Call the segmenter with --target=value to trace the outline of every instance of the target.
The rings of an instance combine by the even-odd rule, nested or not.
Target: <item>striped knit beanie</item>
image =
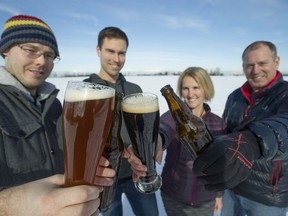
[[[56,56],[59,56],[59,53],[56,39],[51,29],[45,22],[40,19],[36,17],[24,15],[18,15],[14,16],[7,20],[4,26],[4,30],[1,36],[0,47],[0,51],[1,55],[9,48],[13,45],[16,44],[31,42],[34,43],[40,43],[44,45],[48,46],[54,50]]]

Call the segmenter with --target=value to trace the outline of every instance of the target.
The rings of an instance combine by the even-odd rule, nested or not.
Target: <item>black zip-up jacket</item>
[[[83,81],[89,82],[96,83],[104,85],[109,86],[115,89],[115,90],[124,94],[124,96],[129,94],[138,93],[142,92],[142,89],[136,84],[127,81],[124,76],[120,73],[119,72],[119,76],[115,84],[109,82],[100,78],[97,74],[92,74],[86,79]],[[119,172],[119,179],[118,183],[119,183],[123,182],[121,180],[127,179],[127,180],[131,178],[132,174],[131,166],[126,158],[122,158],[121,164]],[[121,135],[126,149],[131,143],[125,124],[124,120],[122,120],[122,124]]]
[[[0,158],[0,190],[6,188],[18,185],[50,176],[56,174],[64,173],[62,143],[58,143],[58,138],[56,125],[59,117],[62,111],[62,107],[60,101],[56,98],[58,91],[54,85],[44,82],[39,92],[38,100],[33,99],[19,82],[7,72],[4,68],[0,68]]]
[[[228,98],[224,112],[223,117],[227,125],[228,133],[242,128],[249,128],[258,139],[258,143],[261,149],[262,155],[260,159],[256,160],[252,168],[252,171],[248,178],[232,190],[236,193],[251,200],[270,206],[284,207],[288,207],[288,82],[284,81],[280,72],[277,72],[276,78],[262,91],[251,95],[251,88],[247,81],[241,88],[235,90]]]

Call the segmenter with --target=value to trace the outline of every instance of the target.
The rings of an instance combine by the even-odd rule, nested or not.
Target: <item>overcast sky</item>
[[[280,72],[288,72],[288,0],[282,0],[47,0],[0,0],[0,27],[2,32],[5,21],[13,15],[24,14],[36,16],[44,20],[53,30],[57,38],[61,56],[61,60],[54,68],[54,72],[99,72],[99,60],[96,54],[97,35],[100,30],[107,26],[118,26],[127,33],[130,42],[124,72],[134,72],[182,71],[189,66],[200,66],[209,70],[218,68],[225,73],[241,72],[241,55],[246,46],[256,40],[271,40],[278,48],[278,54],[281,58]],[[0,63],[4,64],[2,58]]]

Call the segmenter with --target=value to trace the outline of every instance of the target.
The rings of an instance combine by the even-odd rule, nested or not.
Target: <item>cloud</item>
[[[252,0],[252,1],[250,0],[250,1],[255,3],[258,4],[263,4],[261,5],[266,4],[272,6],[277,6],[277,7],[282,5],[283,4],[282,0]]]
[[[241,36],[246,36],[248,34],[246,29],[238,27],[235,27],[234,30],[235,33]]]
[[[162,24],[171,28],[182,28],[180,29],[187,28],[197,29],[199,30],[206,31],[209,29],[209,25],[208,21],[202,19],[189,17],[183,17],[163,15],[158,15],[158,19],[162,22]]]
[[[225,1],[221,0],[206,0],[202,1],[202,2],[212,5],[216,5],[220,3],[223,3]]]
[[[126,5],[124,6],[119,0],[120,4],[115,4],[99,3],[98,7],[101,8],[101,11],[105,11],[104,15],[107,16],[108,16],[114,19],[116,18],[126,22],[137,19],[138,16],[139,18],[139,11],[141,15],[141,13],[143,10],[141,7],[137,6],[137,1],[135,6],[134,4],[131,5]]]
[[[0,5],[0,11],[2,11],[7,13],[11,15],[15,15],[20,14],[18,10],[14,8],[9,7],[4,5]]]
[[[82,21],[81,22],[83,21],[93,23],[96,27],[99,23],[99,21],[95,16],[87,14],[73,13],[68,13],[67,15],[72,18],[78,21]]]

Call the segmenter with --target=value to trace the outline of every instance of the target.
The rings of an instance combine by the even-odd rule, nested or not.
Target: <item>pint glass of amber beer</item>
[[[147,175],[144,177],[140,177],[138,181],[135,184],[136,189],[141,192],[146,194],[153,193],[159,189],[162,185],[162,181],[161,176],[157,174],[156,169],[155,156],[156,158],[156,148],[158,135],[159,123],[159,110],[158,99],[156,95],[149,93],[138,93],[134,94],[128,95],[123,98],[122,107],[123,117],[131,140],[135,155],[141,160],[143,164],[147,166]]]
[[[63,146],[64,150],[65,172],[65,186],[70,186],[84,184],[93,185],[97,166],[104,149],[105,144],[107,140],[112,123],[113,118],[115,91],[113,88],[97,84],[78,81],[69,81],[65,92],[62,117]]]

